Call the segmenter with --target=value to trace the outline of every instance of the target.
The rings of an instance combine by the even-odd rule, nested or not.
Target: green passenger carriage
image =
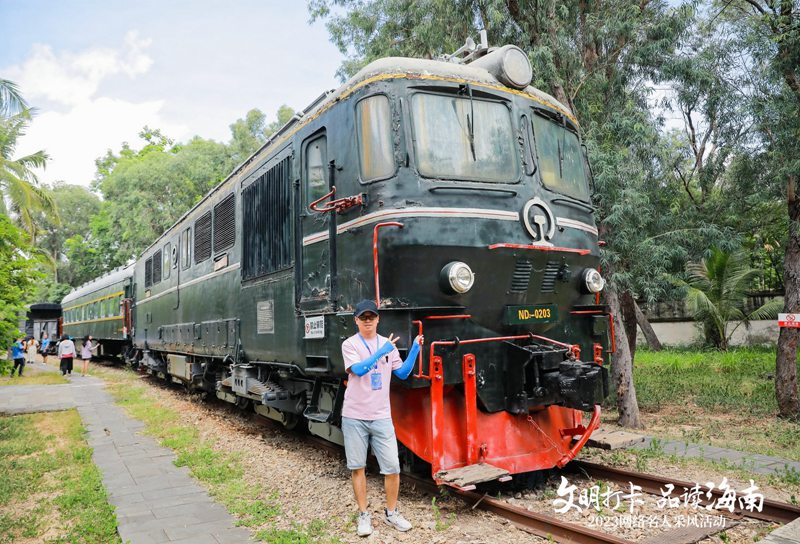
[[[85,284],[69,293],[61,302],[63,317],[62,333],[79,340],[90,334],[100,345],[96,355],[115,357],[125,354],[131,344],[130,331],[133,264],[117,269]]]

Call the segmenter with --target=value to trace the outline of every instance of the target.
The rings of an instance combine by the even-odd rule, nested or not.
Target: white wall
[[[663,345],[668,346],[675,346],[701,343],[703,339],[702,331],[694,321],[687,322],[661,322],[651,323],[656,334]],[[731,340],[731,345],[776,344],[778,339],[779,329],[775,320],[768,321],[751,321],[749,330],[743,324],[737,328]],[[640,329],[636,340],[640,344],[647,343]],[[729,326],[729,333],[738,323],[733,321]]]

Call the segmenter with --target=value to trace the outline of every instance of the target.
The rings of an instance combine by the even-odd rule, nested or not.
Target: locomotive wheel
[[[237,396],[236,405],[239,409],[246,410],[251,406],[252,402],[250,399],[243,397]]]
[[[285,429],[292,431],[296,430],[302,418],[298,417],[296,414],[290,413],[283,413],[283,419],[282,423]]]

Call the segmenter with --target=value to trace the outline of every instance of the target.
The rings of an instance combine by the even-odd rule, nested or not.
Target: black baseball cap
[[[359,317],[365,313],[370,312],[375,313],[373,314],[378,315],[378,309],[375,301],[371,300],[363,300],[357,304],[354,311],[354,316]]]

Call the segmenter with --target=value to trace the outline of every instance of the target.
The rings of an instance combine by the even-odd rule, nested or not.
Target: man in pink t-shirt
[[[391,418],[389,391],[392,374],[406,380],[411,371],[424,339],[420,336],[416,337],[405,361],[402,360],[395,346],[398,339],[393,333],[387,338],[376,334],[379,321],[377,304],[373,301],[365,300],[357,304],[354,314],[355,322],[359,332],[343,342],[342,351],[345,369],[348,373],[348,381],[342,409],[342,429],[344,436],[347,466],[351,471],[352,483],[359,510],[358,536],[367,536],[372,533],[371,515],[367,510],[366,478],[365,471],[368,446],[371,446],[380,466],[380,471],[385,477],[386,504],[384,522],[401,531],[408,531],[412,526],[397,510],[400,468],[396,437]]]

